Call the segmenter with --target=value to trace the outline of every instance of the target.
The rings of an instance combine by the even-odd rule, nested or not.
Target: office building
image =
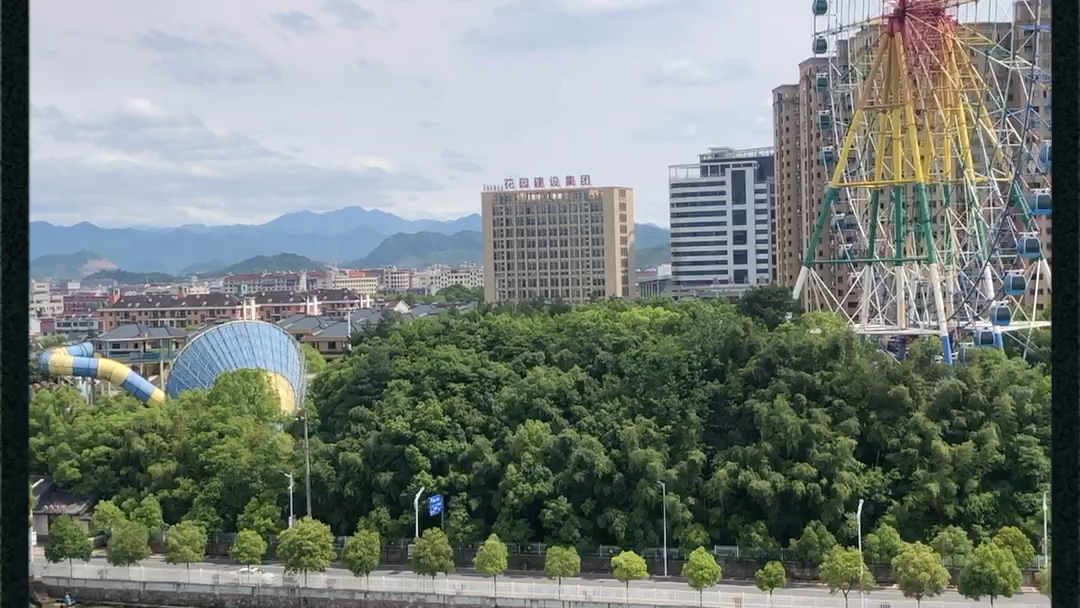
[[[738,295],[755,285],[766,284],[773,280],[773,247],[774,153],[772,147],[743,150],[713,148],[700,155],[698,163],[670,166],[669,173],[672,274],[672,289],[678,295]]]
[[[543,189],[487,188],[481,195],[483,222],[483,263],[485,300],[489,302],[516,302],[534,299],[581,302],[612,297],[631,298],[637,295],[634,250],[634,193],[632,188],[580,185]],[[514,186],[516,182],[508,180],[507,185]]]

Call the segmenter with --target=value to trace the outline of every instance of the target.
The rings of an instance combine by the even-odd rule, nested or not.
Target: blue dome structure
[[[261,321],[244,320],[230,322],[209,328],[194,337],[180,353],[171,367],[165,391],[171,399],[186,390],[210,388],[219,374],[240,369],[255,369],[265,371],[280,400],[283,412],[293,412],[303,407],[307,386],[306,361],[297,341],[287,332],[276,325]]]

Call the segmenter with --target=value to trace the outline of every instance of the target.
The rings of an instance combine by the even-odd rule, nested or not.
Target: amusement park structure
[[[938,336],[943,344],[943,359],[950,364],[969,347],[1001,347],[1010,339],[1026,349],[1034,330],[1049,326],[1050,267],[1046,257],[1052,202],[1051,193],[1049,0],[812,0],[815,19],[814,54],[828,57],[828,68],[816,75],[815,86],[829,101],[814,117],[826,140],[816,161],[830,176],[793,292],[812,308],[831,310],[844,316],[857,333],[884,341],[902,357],[905,342],[917,336]]]
[[[188,390],[211,388],[219,374],[240,369],[260,370],[264,373],[276,395],[284,412],[291,413],[303,409],[307,385],[306,361],[297,342],[285,330],[271,323],[247,319],[212,326],[197,334],[178,355],[172,366],[164,389],[157,387],[123,363],[99,356],[90,342],[48,349],[39,356],[39,368],[43,373],[59,376],[86,378],[107,382],[124,390],[144,403],[159,404]]]

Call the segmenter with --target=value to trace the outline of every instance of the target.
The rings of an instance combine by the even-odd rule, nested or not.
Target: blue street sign
[[[429,498],[428,504],[429,508],[429,516],[435,516],[440,514],[443,509],[443,495],[434,495]]]

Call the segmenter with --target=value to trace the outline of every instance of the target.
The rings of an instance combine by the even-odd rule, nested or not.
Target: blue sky
[[[320,211],[354,205],[383,209],[408,218],[451,218],[478,211],[481,186],[510,177],[591,173],[594,183],[633,186],[637,193],[637,219],[667,225],[667,165],[692,161],[710,145],[753,147],[772,144],[770,89],[796,79],[798,62],[807,57],[813,28],[809,0],[197,0],[154,2],[143,0],[36,0],[32,5],[32,202],[34,218],[65,224],[88,221],[107,226],[254,223],[301,209]]]

